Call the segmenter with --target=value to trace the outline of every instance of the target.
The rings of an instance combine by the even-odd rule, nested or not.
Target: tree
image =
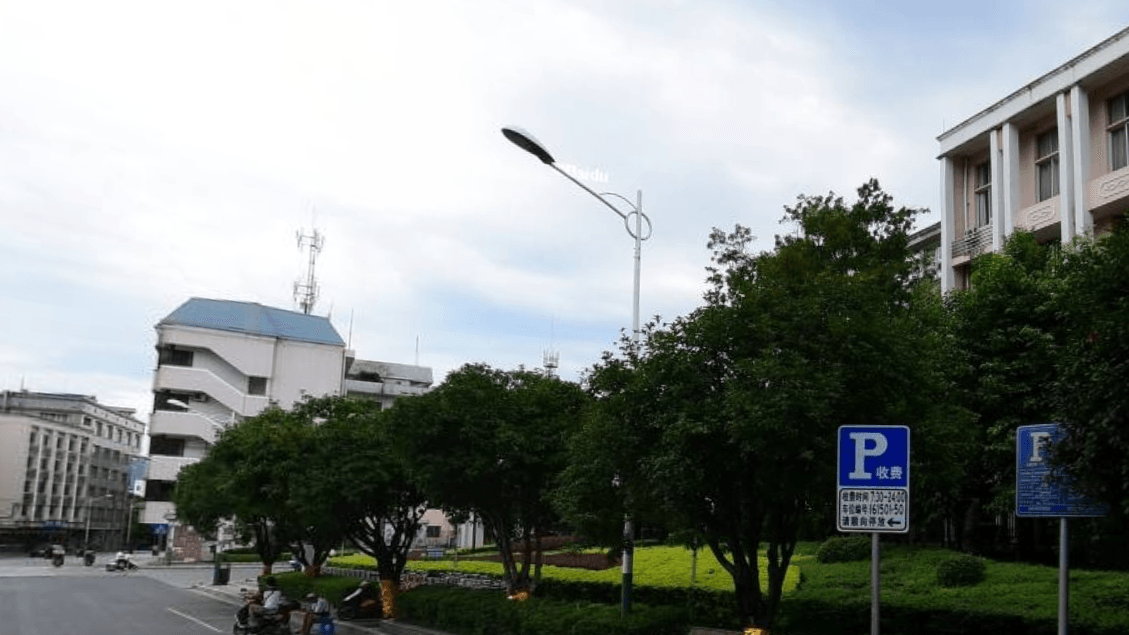
[[[942,318],[936,304],[923,311],[915,310],[913,281],[916,268],[906,240],[916,210],[895,207],[874,180],[859,187],[857,203],[849,205],[835,195],[802,197],[786,212],[785,221],[796,224],[797,234],[777,238],[774,252],[751,254],[751,233],[739,225],[731,234],[715,230],[709,244],[713,254],[705,306],[649,332],[641,348],[621,347],[620,357],[608,356],[592,370],[587,383],[608,414],[587,420],[582,435],[608,435],[627,440],[629,461],[612,461],[626,486],[629,506],[639,499],[659,505],[672,525],[698,535],[734,580],[739,617],[746,623],[769,628],[775,616],[802,520],[822,508],[833,495],[836,430],[841,424],[909,424],[914,430],[916,447],[952,435],[952,427],[966,421],[940,397],[948,387],[936,365],[945,357],[941,339],[926,327]],[[758,554],[763,543],[768,553],[767,588],[761,588]],[[939,462],[952,458],[928,451],[915,453],[915,462]],[[953,477],[960,470],[951,466],[937,472]],[[598,440],[590,438],[573,446],[590,447]]]
[[[955,364],[959,400],[978,416],[967,474],[952,509],[964,517],[952,523],[959,547],[981,551],[992,547],[991,536],[973,536],[981,514],[1011,515],[1015,499],[1015,432],[1018,426],[1052,420],[1054,407],[1050,390],[1057,373],[1055,366],[1062,336],[1063,314],[1057,307],[1061,290],[1061,252],[1057,245],[1040,244],[1032,233],[1019,231],[1011,236],[1001,252],[982,255],[974,261],[970,288],[950,293],[948,304],[952,317],[951,328],[959,355]],[[1041,529],[1038,521],[1019,522],[1019,550],[1029,558],[1034,555]],[[996,545],[1007,543],[1006,536],[996,536]]]
[[[1081,489],[1109,503],[1124,516],[1129,514],[1129,395],[1125,388],[1129,383],[1129,275],[1129,230],[1123,221],[1109,234],[1095,240],[1078,242],[1064,260],[1062,301],[1058,305],[1067,332],[1054,389],[1057,410],[1068,431],[1067,438],[1054,449],[1053,458],[1065,467]]]
[[[316,505],[295,497],[292,486],[307,479],[303,467],[310,448],[314,421],[273,407],[224,430],[201,462],[183,469],[173,498],[179,512],[190,524],[213,529],[219,518],[234,518],[238,530],[253,537],[256,550],[262,559],[264,575],[271,572],[274,563],[288,547],[295,547],[301,558],[304,545],[313,541],[315,564],[320,564],[329,549],[319,550],[317,546],[327,540],[326,532],[332,530],[316,512]],[[331,545],[340,539],[339,533],[332,538]]]
[[[380,403],[343,397],[329,397],[305,403],[302,410],[322,423],[317,432],[314,449],[307,458],[313,474],[302,486],[304,499],[321,501],[320,509],[360,550],[375,559],[382,586],[385,616],[394,617],[401,578],[413,540],[418,533],[423,515],[428,506],[427,499],[407,474],[404,460],[396,451],[388,425],[391,410],[382,412]]]
[[[433,503],[447,510],[473,513],[497,541],[509,595],[533,591],[536,573],[531,577],[533,546],[555,519],[548,498],[548,490],[565,465],[565,445],[583,407],[584,395],[578,386],[557,379],[526,371],[503,371],[477,364],[465,366],[451,373],[441,385],[426,395],[401,399],[389,413],[400,453],[407,460],[409,472]],[[514,558],[515,545],[524,546],[520,569]]]

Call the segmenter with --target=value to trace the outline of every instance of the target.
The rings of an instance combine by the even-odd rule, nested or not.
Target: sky
[[[298,248],[298,235],[316,230],[325,238],[314,269],[320,292],[313,313],[328,316],[359,358],[430,366],[437,381],[467,362],[503,368],[540,367],[546,350],[559,352],[560,376],[577,381],[631,326],[634,241],[612,210],[502,137],[502,126],[519,126],[533,134],[562,163],[586,172],[591,188],[641,200],[654,231],[642,248],[640,301],[643,318],[683,316],[702,304],[710,229],[749,226],[762,250],[791,228],[779,221],[798,195],[834,192],[848,198],[871,176],[901,205],[925,209],[919,227],[939,220],[938,135],[1129,25],[1129,5],[1116,0],[970,2],[685,0],[417,0],[198,0],[0,1],[0,389],[88,394],[149,419],[156,324],[190,297],[242,300],[294,310],[294,284],[306,275],[309,255]]]

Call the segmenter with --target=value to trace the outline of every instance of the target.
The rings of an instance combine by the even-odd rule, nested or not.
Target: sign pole
[[[871,571],[872,602],[871,613],[871,635],[879,635],[880,630],[880,540],[878,532],[872,532],[871,558],[872,562]]]
[[[1068,547],[1068,522],[1066,517],[1060,517],[1060,543],[1059,576],[1058,619],[1058,635],[1067,635],[1069,611],[1069,577],[1068,572],[1069,568]]]

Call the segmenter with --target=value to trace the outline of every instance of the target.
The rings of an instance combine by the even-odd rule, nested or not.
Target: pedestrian
[[[305,614],[302,627],[300,631],[301,635],[310,635],[311,630],[314,623],[329,619],[330,613],[330,606],[328,601],[323,597],[318,596],[313,593],[306,595],[306,603]]]

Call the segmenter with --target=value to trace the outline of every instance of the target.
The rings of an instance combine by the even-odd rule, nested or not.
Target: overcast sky
[[[307,268],[295,233],[316,229],[326,237],[315,272],[322,291],[315,312],[329,317],[360,358],[432,366],[437,380],[464,363],[537,367],[546,349],[560,351],[560,375],[574,380],[630,327],[633,241],[617,217],[589,195],[504,139],[499,128],[516,124],[535,134],[559,160],[608,177],[590,185],[634,199],[638,189],[655,230],[642,249],[642,315],[685,315],[701,303],[710,228],[750,225],[761,249],[771,248],[784,208],[799,194],[852,193],[864,180],[875,176],[900,205],[938,209],[937,135],[1128,25],[1129,7],[1123,0],[1073,2],[749,1],[307,1],[0,1],[0,388],[89,394],[149,417],[156,323],[191,296],[241,300],[294,309],[293,286]]]

